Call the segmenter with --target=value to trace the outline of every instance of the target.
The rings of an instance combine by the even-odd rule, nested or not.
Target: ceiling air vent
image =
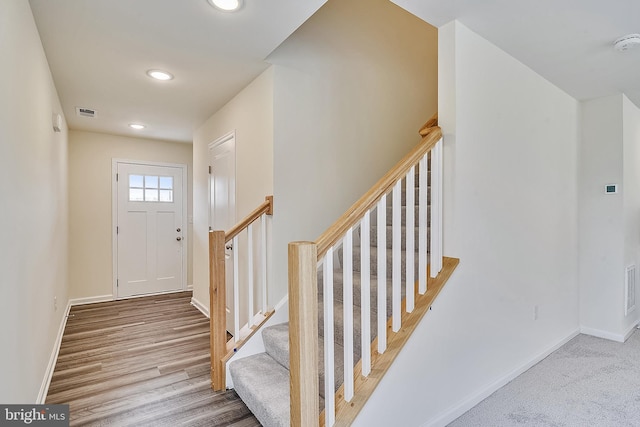
[[[85,117],[94,118],[98,115],[97,114],[96,110],[80,107],[76,107],[76,113],[78,116]]]

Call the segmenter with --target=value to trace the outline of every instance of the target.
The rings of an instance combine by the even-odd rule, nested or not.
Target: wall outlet
[[[538,305],[534,305],[533,310],[533,320],[538,320],[539,316],[539,307]]]

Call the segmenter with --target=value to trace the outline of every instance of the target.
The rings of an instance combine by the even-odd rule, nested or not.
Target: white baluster
[[[346,233],[343,242],[343,286],[344,330],[343,334],[344,338],[344,398],[348,403],[353,398],[354,392],[354,371],[353,362],[354,358],[353,351],[353,326],[354,322],[353,315],[353,241],[352,237],[353,231],[351,227]]]
[[[370,255],[370,212],[367,210],[360,224],[361,241],[360,245],[361,251],[361,311],[361,334],[362,364],[362,375],[367,377],[371,370],[371,358],[370,307],[370,264],[371,260]]]
[[[412,166],[406,176],[406,184],[405,188],[406,194],[405,223],[406,237],[405,254],[406,259],[405,270],[406,278],[405,284],[406,296],[406,312],[412,312],[415,305],[415,280],[414,276],[415,264],[415,215],[414,211],[415,207],[415,166]]]
[[[398,181],[394,186],[392,194],[392,328],[393,332],[398,332],[401,326],[401,181]]]
[[[267,250],[266,227],[266,216],[264,213],[261,217],[261,273],[262,295],[262,314],[265,315],[267,311]]]
[[[324,363],[325,381],[324,385],[325,407],[325,427],[331,427],[335,422],[335,381],[334,372],[335,368],[334,341],[334,326],[333,265],[333,248],[329,248],[324,258],[323,269],[323,296],[324,318]]]
[[[427,207],[428,203],[427,199],[428,191],[428,155],[426,155],[420,160],[419,173],[419,258],[419,292],[422,296],[427,290]]]
[[[239,249],[238,240],[238,235],[233,238],[233,289],[234,318],[234,341],[237,342],[240,340],[240,320],[239,316],[240,312],[239,279],[239,258],[238,253]]]
[[[438,272],[442,271],[443,265],[443,192],[443,144],[443,139],[441,138],[437,144],[438,154],[438,162],[439,166],[438,171],[439,175],[438,180],[438,247],[439,254],[438,263]]]
[[[247,245],[247,259],[248,291],[248,308],[247,312],[248,320],[247,325],[249,329],[253,326],[254,304],[254,284],[253,251],[253,224],[250,224],[247,229],[248,236]]]
[[[385,193],[381,198],[377,205],[377,278],[378,282],[377,293],[377,307],[378,349],[378,353],[383,354],[387,346],[386,331],[387,317],[387,288],[386,265],[387,260],[386,239],[386,223],[387,197]]]

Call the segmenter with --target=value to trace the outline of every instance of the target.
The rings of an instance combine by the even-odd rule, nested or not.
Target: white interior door
[[[235,136],[232,132],[209,145],[210,165],[210,229],[227,231],[236,223],[235,188],[236,175]],[[235,329],[234,314],[233,273],[233,246],[231,241],[226,246],[226,262],[225,266],[226,278],[226,306],[227,330],[232,333]]]
[[[185,166],[164,166],[118,162],[116,179],[117,195],[116,199],[117,205],[116,235],[117,245],[116,288],[117,298],[124,298],[132,296],[182,290],[186,289],[184,280],[185,256],[184,248],[186,232],[184,222],[183,185]]]

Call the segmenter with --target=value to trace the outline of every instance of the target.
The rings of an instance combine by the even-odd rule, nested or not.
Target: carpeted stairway
[[[231,362],[228,367],[232,377],[236,392],[265,427],[276,427],[289,426],[290,419],[289,348],[288,322],[263,329],[262,333],[266,352]],[[342,383],[344,367],[343,358],[343,294],[342,249],[337,251],[339,260],[334,269],[334,327],[336,365],[335,369],[336,391]],[[353,279],[354,293],[354,363],[358,362],[361,354],[360,269],[361,265],[360,236],[359,230],[354,231],[353,257],[354,275]],[[371,216],[370,238],[371,244],[370,256],[371,260],[371,341],[377,336],[377,292],[379,280],[377,276],[377,236],[376,213],[374,209]],[[318,269],[319,355],[320,410],[324,409],[324,354],[323,347],[324,323],[322,270]],[[387,290],[387,318],[391,317],[392,301],[392,268],[391,264],[392,222],[391,193],[387,197],[387,210],[386,214],[387,226],[386,238],[387,262],[387,277],[383,280]],[[404,284],[405,272],[405,257],[406,211],[404,185],[403,181],[402,208],[402,276]],[[417,281],[418,253],[418,192],[416,188],[415,224],[412,228],[415,233],[415,269],[414,276]],[[405,295],[405,287],[402,285],[402,299]]]

